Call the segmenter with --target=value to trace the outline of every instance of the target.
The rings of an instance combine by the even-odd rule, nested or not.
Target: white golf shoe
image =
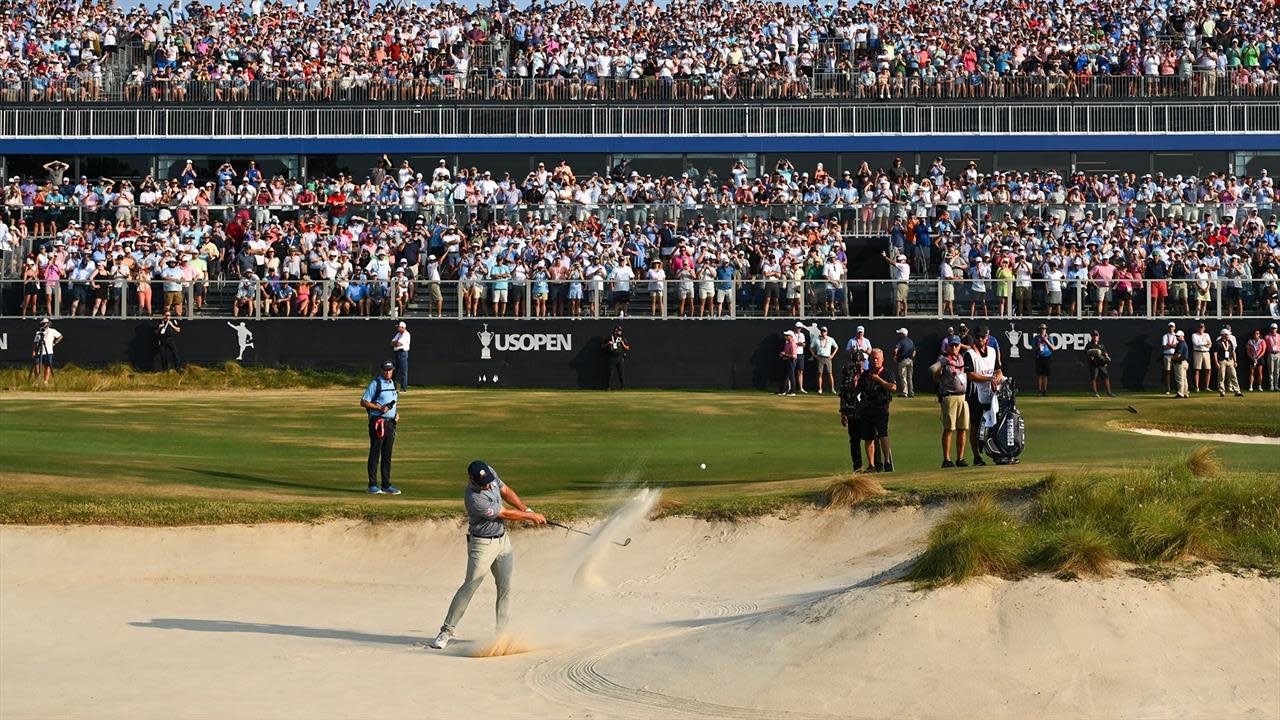
[[[452,638],[452,634],[448,630],[443,630],[429,643],[429,647],[436,649],[445,649],[448,645]]]

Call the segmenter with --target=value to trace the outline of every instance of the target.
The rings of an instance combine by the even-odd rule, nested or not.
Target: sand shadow
[[[848,592],[896,582],[903,582],[914,561],[914,557],[903,561],[852,584],[834,588],[800,593],[789,593],[777,598],[770,607],[737,614],[670,620],[662,624],[672,627],[697,628],[713,626],[760,618],[773,613],[813,603]]]
[[[409,645],[426,642],[429,638],[417,636],[375,634],[349,630],[263,623],[182,618],[155,618],[149,621],[128,623],[135,627],[169,630],[183,630],[195,632],[267,634],[309,638],[343,640],[352,642],[400,645]]]
[[[365,489],[360,489],[325,486],[288,482],[249,474],[188,467],[178,467],[177,469],[183,471],[214,478],[238,481],[291,489],[313,490],[327,492],[365,494]]]

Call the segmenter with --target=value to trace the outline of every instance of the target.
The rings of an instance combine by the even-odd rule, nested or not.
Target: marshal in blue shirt
[[[378,405],[386,405],[398,400],[398,394],[394,380],[388,379],[380,375],[371,381],[361,399]],[[366,409],[370,420],[380,417],[394,420],[397,416],[397,408],[393,406],[385,412],[381,413],[375,409]]]

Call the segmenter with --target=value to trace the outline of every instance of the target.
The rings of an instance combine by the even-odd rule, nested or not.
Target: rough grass
[[[1024,540],[1020,522],[991,495],[985,493],[955,509],[929,533],[927,549],[913,564],[907,575],[908,579],[927,584],[957,583],[977,575],[1008,575],[1020,568],[1024,554]]]
[[[0,390],[8,392],[32,391],[81,392],[99,392],[141,390],[250,390],[312,388],[361,385],[368,381],[369,375],[356,373],[244,366],[232,360],[216,366],[187,365],[180,371],[151,372],[138,370],[124,363],[92,369],[69,365],[56,370],[48,387],[32,383],[29,368],[0,367]]]
[[[887,494],[887,490],[876,480],[869,476],[861,474],[854,474],[849,477],[837,480],[829,485],[823,493],[823,500],[826,507],[835,509],[846,508],[860,504],[871,498]]]
[[[1105,474],[1051,477],[1020,520],[986,498],[951,512],[929,536],[927,549],[911,566],[908,578],[927,584],[957,583],[978,575],[1008,575],[1029,572],[1051,572],[1062,576],[1109,575],[1117,562],[1156,564],[1207,561],[1270,572],[1280,569],[1280,486],[1273,477],[1258,473],[1226,474],[1212,449],[1200,446],[1182,459],[1149,467],[1117,470]]]

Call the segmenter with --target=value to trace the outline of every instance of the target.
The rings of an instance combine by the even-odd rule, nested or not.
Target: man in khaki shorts
[[[967,373],[964,359],[961,353],[961,338],[953,335],[946,344],[943,354],[931,368],[934,377],[938,384],[939,401],[941,406],[942,427],[943,468],[966,467],[965,455],[967,432],[970,424],[969,409],[966,399],[967,383]],[[953,436],[955,440],[955,461],[953,462],[951,453]]]

